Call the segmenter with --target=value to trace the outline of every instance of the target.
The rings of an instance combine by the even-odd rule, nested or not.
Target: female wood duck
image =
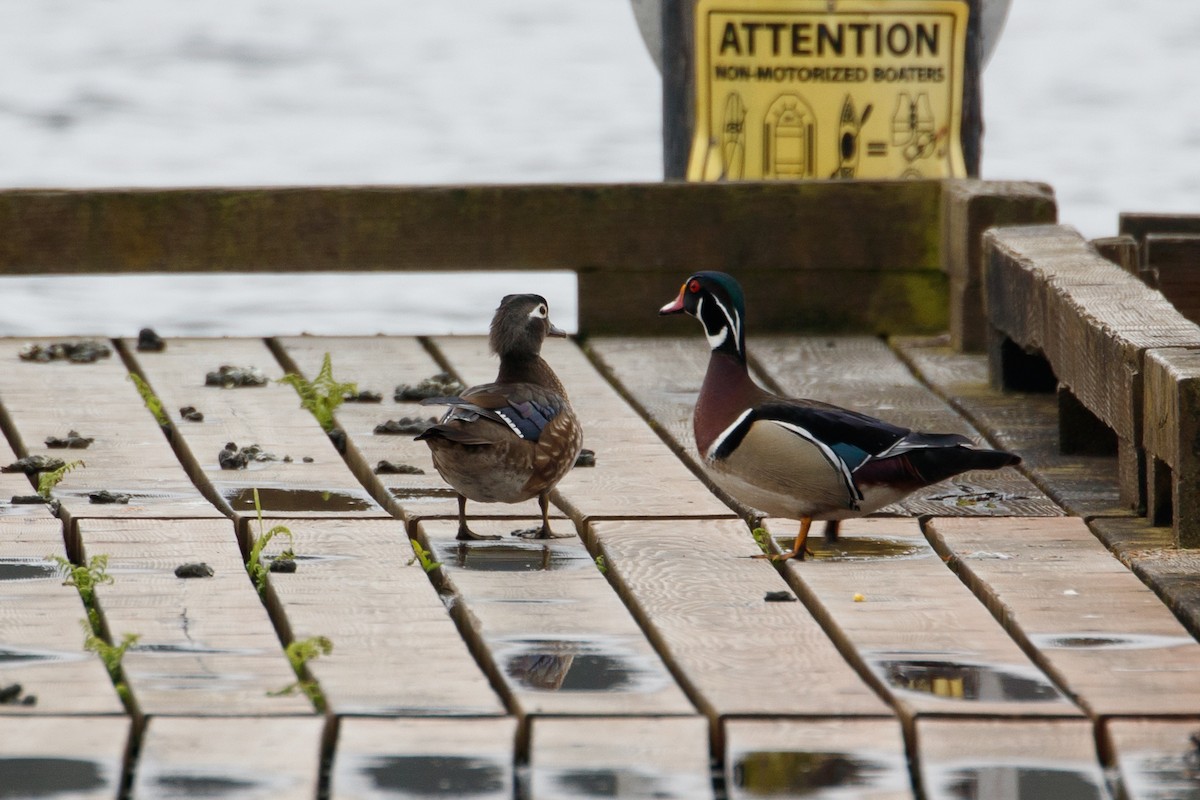
[[[835,521],[869,514],[921,488],[969,470],[999,468],[1020,463],[1020,457],[1007,452],[978,448],[963,435],[915,432],[869,416],[818,401],[779,397],[757,386],[748,374],[744,336],[744,300],[741,287],[731,276],[718,272],[698,272],[685,281],[677,298],[660,309],[660,315],[688,313],[701,321],[712,352],[692,418],[697,448],[715,482],[737,500],[771,515],[802,520],[792,549],[774,558],[805,557],[808,531],[814,519]]]
[[[459,510],[458,540],[500,538],[472,533],[466,522],[466,501],[516,503],[538,496],[543,526],[518,535],[554,539],[548,520],[549,494],[576,461],[582,445],[582,431],[561,382],[539,353],[546,336],[567,336],[549,321],[547,300],[536,294],[504,296],[491,323],[489,345],[501,361],[495,382],[469,388],[457,397],[428,398],[422,403],[451,406],[439,422],[414,438],[428,443],[437,472],[457,491]]]

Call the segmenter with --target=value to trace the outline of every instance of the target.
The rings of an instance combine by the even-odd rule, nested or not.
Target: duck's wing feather
[[[519,438],[536,443],[548,425],[560,414],[567,404],[562,396],[535,384],[485,384],[468,389],[459,396],[422,399],[422,405],[450,405],[449,409],[436,427],[444,426],[453,421],[472,423],[482,418],[503,425]]]

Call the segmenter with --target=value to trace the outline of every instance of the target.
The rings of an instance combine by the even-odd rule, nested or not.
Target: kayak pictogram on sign
[[[687,175],[692,180],[961,177],[966,174],[960,136],[968,7],[962,0],[728,0],[699,0],[696,9],[696,122]]]

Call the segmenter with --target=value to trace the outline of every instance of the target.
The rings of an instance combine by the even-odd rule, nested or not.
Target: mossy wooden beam
[[[732,272],[775,304],[756,302],[759,329],[812,326],[850,330],[935,330],[945,326],[945,291],[939,252],[941,185],[936,181],[890,182],[816,182],[794,183],[566,185],[422,187],[351,187],[259,189],[27,190],[0,192],[0,274],[131,272],[265,272],[502,269],[572,269],[580,273],[581,328],[588,332],[646,330],[656,327],[639,300],[669,295],[693,269],[718,269]]]

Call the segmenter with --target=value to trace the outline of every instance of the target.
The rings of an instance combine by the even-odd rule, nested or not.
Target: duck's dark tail
[[[935,447],[911,450],[906,455],[909,463],[926,483],[935,483],[961,473],[974,470],[993,470],[1021,463],[1021,458],[1015,454],[999,450],[976,448],[964,445],[947,447]]]

